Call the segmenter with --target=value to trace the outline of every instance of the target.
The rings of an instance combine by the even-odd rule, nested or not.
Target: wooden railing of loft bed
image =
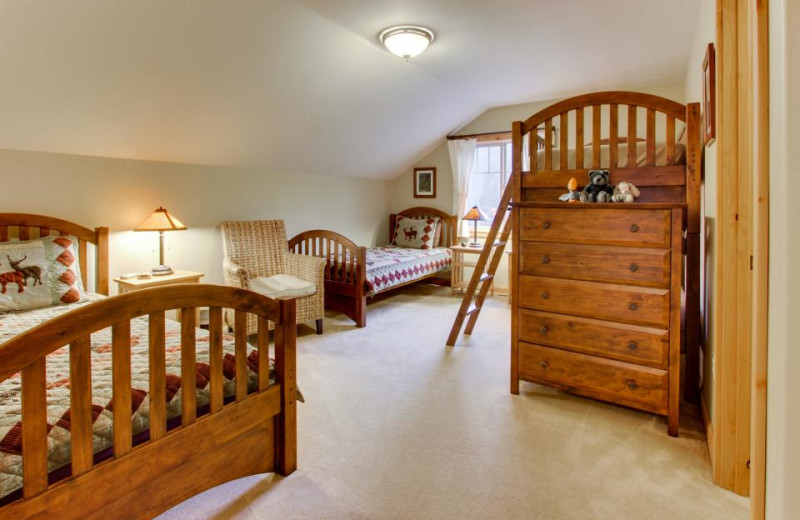
[[[684,217],[685,291],[686,401],[697,402],[699,398],[700,297],[701,165],[700,107],[698,103],[684,105],[662,97],[637,92],[611,91],[587,94],[567,99],[544,109],[525,121],[512,124],[512,139],[519,186],[515,188],[518,202],[558,202],[558,196],[565,193],[570,178],[575,177],[581,187],[588,179],[588,169],[584,168],[587,154],[591,154],[591,169],[609,169],[612,185],[627,180],[642,191],[637,203],[674,203],[687,205]],[[685,123],[685,164],[676,164],[677,122]],[[522,171],[524,141],[529,139],[536,135],[538,147],[528,147],[528,171]],[[664,135],[665,159],[661,165],[656,163],[657,135]],[[645,165],[637,166],[637,144],[643,140],[646,144]],[[625,166],[620,167],[619,144],[627,144],[627,156],[622,158]],[[624,129],[618,128],[622,109],[627,114],[627,123]],[[608,161],[601,162],[602,146],[608,146]],[[541,135],[557,135],[557,147],[551,139],[541,139]],[[645,111],[644,125],[639,125],[639,108]],[[585,145],[587,135],[591,135],[591,147]],[[603,124],[603,113],[608,113],[608,124]],[[543,158],[543,169],[538,168],[539,156]],[[568,161],[571,155],[575,157],[572,169]],[[554,167],[554,156],[558,156],[558,168]]]

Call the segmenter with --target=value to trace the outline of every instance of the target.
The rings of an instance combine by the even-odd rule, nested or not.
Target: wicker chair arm
[[[223,259],[223,274],[226,285],[240,288],[249,289],[250,287],[250,277],[247,271],[243,268],[232,262],[227,259]]]
[[[310,281],[314,281],[320,288],[324,283],[324,272],[327,261],[325,258],[311,256],[299,254],[287,253],[286,260],[286,267],[289,274]]]

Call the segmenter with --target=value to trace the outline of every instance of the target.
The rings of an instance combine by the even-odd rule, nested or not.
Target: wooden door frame
[[[717,79],[716,83],[717,153],[717,198],[718,216],[714,229],[716,240],[716,278],[714,298],[716,312],[712,323],[716,352],[714,371],[715,406],[713,412],[710,444],[714,482],[741,495],[751,494],[751,519],[763,520],[766,477],[766,393],[768,272],[769,100],[768,0],[717,0]]]

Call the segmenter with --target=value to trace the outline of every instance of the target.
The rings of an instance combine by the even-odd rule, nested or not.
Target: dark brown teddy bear
[[[609,170],[590,170],[588,174],[590,181],[583,189],[579,196],[581,202],[596,202],[600,203],[605,202],[611,202],[614,188],[609,182],[610,174]]]

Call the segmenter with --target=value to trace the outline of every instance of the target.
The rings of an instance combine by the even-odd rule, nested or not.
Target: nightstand
[[[175,270],[171,275],[153,276],[149,278],[139,279],[141,278],[122,279],[118,277],[114,279],[118,286],[118,293],[123,294],[134,291],[149,288],[168,285],[192,283],[200,283],[200,279],[205,276],[204,273],[186,270]],[[199,326],[199,309],[196,309],[196,319],[195,323]],[[178,309],[177,316],[178,321],[180,321],[180,312]]]
[[[450,247],[452,255],[451,293],[454,294],[457,289],[465,290],[469,284],[469,279],[465,279],[464,274],[464,268],[476,266],[476,262],[465,260],[465,255],[476,255],[475,261],[478,255],[483,251],[483,247],[475,247],[455,245]],[[494,295],[493,284],[490,288],[490,295]]]

